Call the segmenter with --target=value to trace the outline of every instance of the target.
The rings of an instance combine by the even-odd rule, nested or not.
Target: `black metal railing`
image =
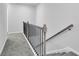
[[[29,22],[23,22],[23,32],[31,45],[33,49],[38,56],[42,56],[46,55],[46,50],[45,46],[46,48],[45,43],[46,42],[44,42],[46,39],[46,29],[47,29],[45,24],[44,23],[43,27],[39,27],[39,26],[33,24],[29,24]],[[40,46],[36,48],[36,46],[42,43],[43,41],[44,43],[45,44],[43,44]]]

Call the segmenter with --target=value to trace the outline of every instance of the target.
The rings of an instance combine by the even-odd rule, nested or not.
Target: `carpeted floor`
[[[6,42],[3,50],[1,56],[34,56],[34,54],[28,44],[22,33],[15,33],[13,34],[8,34],[8,37],[7,42]],[[67,52],[62,52],[60,53],[56,53],[45,55],[48,56],[76,56],[78,55],[72,52],[66,53]]]
[[[26,40],[22,34],[23,33],[16,33],[12,34],[9,34],[8,37],[7,41],[2,52],[1,56],[33,56],[34,55],[28,44]]]

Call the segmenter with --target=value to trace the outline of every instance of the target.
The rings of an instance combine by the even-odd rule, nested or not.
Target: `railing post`
[[[27,39],[29,39],[29,21],[27,21]]]
[[[42,55],[45,56],[46,54],[46,41],[45,43],[46,39],[46,37],[47,27],[45,23],[43,26],[42,32],[43,30],[43,37],[42,42],[45,44],[42,44],[42,48],[43,50]]]
[[[40,40],[40,44],[42,43],[43,37],[43,30],[42,29],[44,28],[41,28]],[[43,54],[43,45],[40,45],[40,55],[41,57]]]

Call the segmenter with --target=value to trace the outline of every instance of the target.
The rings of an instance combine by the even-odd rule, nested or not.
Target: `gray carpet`
[[[34,55],[28,44],[26,40],[22,34],[23,33],[15,33],[13,34],[9,34],[8,37],[7,41],[5,45],[2,53],[1,56],[33,56]]]

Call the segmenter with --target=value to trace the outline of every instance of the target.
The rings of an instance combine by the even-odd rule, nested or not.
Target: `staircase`
[[[79,46],[78,48],[79,42],[79,25],[76,25],[71,29],[72,30],[64,33],[60,33],[62,34],[57,36],[54,38],[53,38],[47,42],[46,43],[46,54],[50,53],[55,50],[58,50],[64,48],[68,46],[72,48],[77,51],[79,51]]]

